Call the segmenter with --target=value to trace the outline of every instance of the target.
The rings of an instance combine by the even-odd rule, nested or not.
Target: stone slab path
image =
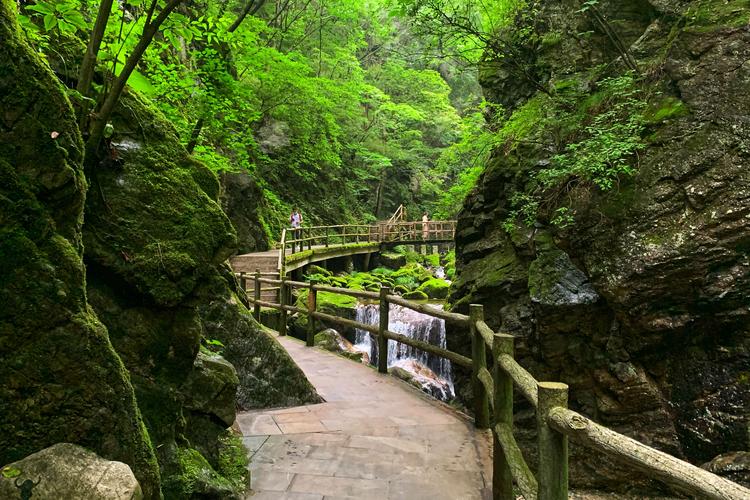
[[[246,498],[250,500],[281,499],[298,500],[371,499],[428,500],[466,500],[490,498],[491,478],[490,433],[477,431],[466,417],[395,378],[379,374],[373,369],[316,348],[306,348],[303,343],[288,337],[277,337],[327,402],[320,404],[290,408],[239,413],[237,420],[251,454],[252,490]]]

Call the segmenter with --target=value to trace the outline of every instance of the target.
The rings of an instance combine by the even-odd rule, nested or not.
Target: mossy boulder
[[[253,317],[242,300],[232,274],[227,266],[219,266],[221,273],[216,275],[199,290],[200,303],[198,310],[205,337],[218,340],[223,344],[221,355],[235,366],[239,380],[236,402],[240,409],[249,409],[285,406],[294,406],[320,402],[320,397],[299,368],[282,347]]]
[[[0,58],[0,237],[0,379],[0,463],[10,463],[62,441],[89,448],[104,458],[129,464],[148,499],[160,497],[160,478],[153,448],[136,403],[130,377],[111,344],[109,334],[87,302],[81,228],[86,187],[82,165],[83,146],[72,108],[61,85],[38,55],[25,43],[16,23],[16,4],[8,0],[0,0],[0,37],[3,47]]]
[[[362,362],[363,354],[364,353],[355,351],[353,345],[339,333],[333,329],[327,329],[317,333],[314,338],[314,346],[336,353],[353,360]]]
[[[428,300],[429,298],[427,294],[423,291],[419,290],[413,290],[403,294],[403,298],[413,300]]]
[[[445,299],[448,295],[450,288],[450,284],[444,280],[435,278],[427,281],[420,285],[417,291],[423,292],[429,299]]]
[[[114,345],[131,374],[138,403],[156,449],[167,496],[176,498],[194,495],[229,494],[218,466],[220,438],[233,418],[233,392],[236,387],[238,407],[244,408],[318,402],[316,393],[294,362],[252,318],[237,294],[237,283],[224,261],[236,250],[235,231],[218,204],[219,184],[215,175],[185,152],[171,124],[144,99],[131,92],[125,92],[113,116],[114,133],[112,143],[123,163],[115,167],[89,160],[89,180],[95,187],[85,203],[88,216],[84,227],[85,255],[89,271],[88,296],[109,330]],[[236,368],[238,385],[224,365],[221,377],[206,377],[206,358],[195,363],[202,339],[219,340],[224,346],[221,354]],[[222,389],[210,382],[223,382]],[[191,485],[197,489],[188,495]]]
[[[190,410],[215,417],[223,424],[225,428],[231,426],[234,422],[236,414],[235,409],[235,403],[237,388],[239,381],[234,366],[219,355],[199,352],[195,360],[193,369],[180,390],[185,398],[185,407]]]
[[[393,252],[381,252],[378,257],[380,265],[392,269],[398,269],[406,265],[407,261],[406,256],[402,254]]]

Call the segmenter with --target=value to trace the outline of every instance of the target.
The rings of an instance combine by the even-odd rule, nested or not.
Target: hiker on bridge
[[[291,226],[294,230],[294,239],[300,239],[300,233],[299,229],[303,221],[303,218],[297,207],[295,207],[292,212],[290,216],[290,222]]]
[[[428,240],[429,238],[429,217],[428,212],[424,211],[422,218],[422,234],[423,240]]]

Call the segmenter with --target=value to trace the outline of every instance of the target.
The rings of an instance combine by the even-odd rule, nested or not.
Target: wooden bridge
[[[353,490],[355,483],[338,476],[334,464],[322,471],[315,468],[306,452],[298,455],[294,440],[275,441],[276,451],[267,452],[259,445],[253,458],[255,483],[269,480],[275,472],[273,455],[280,457],[293,455],[291,468],[283,478],[283,491],[311,494],[315,498],[340,495],[362,498],[471,498],[516,499],[518,492],[524,499],[559,500],[568,499],[568,454],[569,440],[603,454],[648,478],[658,480],[688,495],[703,499],[748,500],[750,490],[609,429],[568,408],[568,386],[562,383],[538,381],[514,359],[514,336],[493,331],[484,321],[483,306],[471,304],[469,316],[447,312],[404,299],[384,287],[379,293],[331,287],[289,280],[265,278],[255,275],[255,293],[249,299],[254,305],[254,315],[259,319],[261,306],[278,309],[281,317],[279,335],[286,336],[287,314],[294,313],[308,316],[306,345],[312,347],[318,321],[324,321],[355,327],[369,332],[376,337],[379,352],[386,352],[388,340],[399,342],[447,359],[453,363],[472,370],[474,401],[474,424],[477,429],[490,429],[492,437],[490,487],[477,484],[475,489],[457,496],[450,488],[451,482],[424,474],[421,485],[428,491],[434,491],[436,485],[445,485],[445,489],[426,496],[405,493],[403,487],[383,480],[362,493]],[[472,333],[472,358],[389,331],[388,312],[392,303],[450,321],[454,326],[466,328]],[[379,325],[369,325],[319,312],[316,308],[316,295],[321,290],[380,302]],[[539,463],[534,473],[528,465],[514,437],[513,422],[514,390],[530,402],[536,413]],[[300,417],[275,417],[290,409],[270,413],[269,428],[281,429],[284,418],[290,423],[299,418],[316,432],[333,431],[315,409],[302,407]],[[400,431],[388,442],[395,454],[390,460],[392,464],[400,464],[412,444],[413,430]],[[326,383],[324,394],[350,383],[349,376],[321,366],[320,371],[330,375],[325,379],[310,378],[315,384]],[[306,350],[295,348],[285,341],[281,343],[303,367],[316,366],[317,360],[304,359]],[[278,303],[261,300],[259,291],[262,284],[277,286],[280,290]],[[330,475],[327,479],[304,477],[299,485],[287,476],[299,470],[311,470]],[[384,465],[367,469],[368,478],[393,478],[394,471]],[[307,307],[295,307],[291,300],[294,289],[308,289]],[[346,409],[357,409],[347,404],[321,410],[340,423]],[[384,405],[381,397],[389,393],[373,384],[366,399],[377,405]],[[378,356],[378,373],[387,377],[387,356]],[[380,414],[382,426],[398,420]],[[447,434],[443,440],[447,446],[454,439],[465,439]],[[342,438],[318,436],[316,442]],[[485,480],[480,466],[476,482]],[[367,402],[360,402],[362,412],[368,411]],[[264,460],[271,460],[271,466],[263,467]],[[342,358],[339,363],[353,363]],[[369,456],[376,461],[374,450]],[[280,498],[271,494],[265,498]],[[256,437],[250,428],[250,437]]]
[[[363,255],[367,264],[370,255],[398,245],[414,245],[417,251],[433,249],[454,243],[455,221],[408,222],[400,219],[404,214],[402,206],[391,219],[373,224],[357,224],[303,227],[296,229],[284,229],[277,249],[240,255],[231,258],[230,262],[234,272],[244,277],[257,272],[266,277],[281,277],[310,264],[340,258],[350,258],[357,255]],[[264,290],[263,298],[270,298],[272,290]]]

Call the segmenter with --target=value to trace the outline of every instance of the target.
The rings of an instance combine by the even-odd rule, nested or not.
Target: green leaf
[[[88,27],[85,20],[80,12],[74,11],[64,13],[63,17],[65,20],[67,22],[82,30],[86,30]]]
[[[26,10],[30,10],[44,14],[54,14],[54,8],[46,3],[37,3],[37,4],[26,7]]]
[[[21,475],[21,470],[11,466],[7,466],[2,469],[2,476],[10,479],[15,478]]]
[[[44,16],[44,26],[46,31],[49,31],[54,28],[57,24],[57,19],[54,14],[48,14]]]

